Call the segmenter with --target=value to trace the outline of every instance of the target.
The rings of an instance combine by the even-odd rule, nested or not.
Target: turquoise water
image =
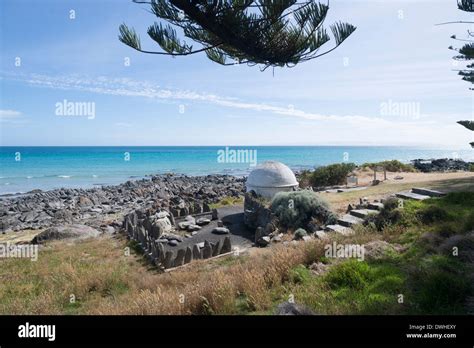
[[[227,161],[219,161],[218,150],[225,150],[225,147],[0,147],[0,194],[25,192],[35,189],[46,190],[63,187],[88,187],[121,183],[133,178],[140,178],[150,174],[167,173],[171,172],[192,175],[220,174],[245,175],[252,169],[252,162],[232,163],[232,157],[227,157]],[[257,164],[267,160],[279,160],[295,170],[346,161],[360,164],[364,162],[395,159],[405,162],[417,158],[441,158],[458,156],[466,160],[473,160],[474,154],[472,150],[447,149],[441,150],[410,147],[327,146],[287,147],[270,146],[272,147],[229,147],[228,150],[248,150],[255,151]]]

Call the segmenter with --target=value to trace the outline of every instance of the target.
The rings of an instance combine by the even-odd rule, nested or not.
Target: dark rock
[[[228,228],[222,227],[217,227],[212,230],[212,233],[221,235],[224,234],[229,234],[230,232]]]
[[[298,304],[288,302],[284,302],[278,306],[275,312],[276,315],[313,315],[317,314],[315,313],[311,310],[301,305],[296,305]]]
[[[95,229],[85,225],[74,224],[72,225],[62,225],[49,228],[35,236],[31,243],[35,244],[39,244],[48,241],[52,240],[73,239],[75,240],[80,239],[91,238],[99,236],[100,232]]]

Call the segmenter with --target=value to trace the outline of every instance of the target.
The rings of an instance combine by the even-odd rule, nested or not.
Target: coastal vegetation
[[[2,280],[0,312],[6,314],[256,314],[273,313],[277,305],[291,299],[319,314],[464,314],[473,310],[468,306],[473,295],[472,287],[474,247],[474,214],[474,193],[458,192],[442,198],[433,198],[421,202],[407,201],[402,209],[393,203],[389,210],[399,210],[398,218],[376,227],[370,223],[356,228],[353,236],[336,235],[334,240],[338,243],[355,243],[367,246],[366,258],[362,261],[351,259],[341,260],[327,257],[324,248],[327,241],[317,239],[292,245],[278,245],[239,256],[230,256],[212,261],[196,261],[180,270],[160,275],[145,262],[142,255],[126,250],[129,246],[124,238],[111,236],[70,244],[62,242],[52,243],[41,250],[37,262],[21,259],[2,259],[0,274]],[[370,252],[369,245],[383,245],[383,253]],[[315,272],[315,265],[326,268],[326,272]],[[458,247],[458,253],[453,253],[453,246]]]
[[[343,185],[347,183],[347,176],[353,172],[357,172],[371,170],[382,170],[384,169],[389,172],[417,172],[416,168],[412,165],[403,163],[397,160],[386,160],[388,161],[372,162],[366,162],[361,165],[357,165],[353,163],[339,163],[318,167],[311,171],[309,170],[305,170],[300,173],[301,186],[304,187],[311,186],[316,188],[320,188],[328,186]]]
[[[306,226],[312,219],[316,219],[320,223],[330,223],[336,220],[336,215],[332,213],[328,202],[323,198],[311,191],[307,190],[300,190],[302,191],[286,192],[280,192],[276,194],[271,203],[271,208],[273,212],[278,218],[281,225],[294,230]]]

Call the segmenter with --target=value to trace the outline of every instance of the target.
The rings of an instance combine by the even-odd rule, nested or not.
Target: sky
[[[358,28],[337,50],[320,58],[289,68],[269,68],[262,73],[258,67],[241,66],[220,66],[201,54],[176,58],[139,53],[118,41],[118,27],[122,22],[134,27],[140,35],[143,49],[161,50],[146,34],[147,27],[159,20],[147,11],[148,6],[135,4],[130,0],[1,0],[0,5],[0,145],[5,146],[229,145],[416,145],[437,148],[467,149],[473,138],[472,132],[456,124],[457,120],[474,119],[474,97],[467,84],[455,73],[463,64],[453,61],[449,45],[460,46],[450,36],[464,37],[468,28],[460,24],[436,26],[440,22],[471,19],[469,14],[458,10],[454,0],[331,0],[326,26],[342,19]],[[88,105],[89,109],[75,111],[73,116],[61,107],[67,103]],[[333,39],[322,48],[332,48]]]

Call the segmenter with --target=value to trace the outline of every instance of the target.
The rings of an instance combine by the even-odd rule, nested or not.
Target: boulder
[[[206,240],[204,244],[204,246],[202,251],[202,255],[203,259],[211,258],[213,250],[211,244]]]
[[[196,220],[196,224],[200,226],[206,225],[210,223],[211,221],[210,219],[206,218],[200,218]]]
[[[229,236],[226,236],[224,239],[222,247],[220,252],[222,253],[220,254],[231,252],[231,240]]]
[[[184,262],[185,264],[191,262],[193,258],[192,249],[188,246],[186,249],[184,258]]]
[[[76,240],[97,237],[101,234],[99,231],[91,227],[85,225],[75,224],[69,225],[61,225],[52,227],[47,229],[35,236],[31,243],[36,244],[40,244],[52,240],[61,240],[66,239],[71,240]]]
[[[230,232],[228,228],[224,227],[217,227],[212,230],[212,233],[221,235],[225,234],[229,234]]]
[[[198,245],[197,244],[193,246],[193,259],[198,260],[196,259],[201,259],[202,257],[201,251]]]
[[[303,306],[299,305],[295,303],[288,302],[284,302],[278,306],[275,312],[276,315],[315,315],[315,313],[311,310]]]
[[[177,251],[177,255],[174,261],[173,266],[173,267],[177,267],[182,265],[184,264],[184,260],[186,252],[186,250],[184,249],[180,249]]]

